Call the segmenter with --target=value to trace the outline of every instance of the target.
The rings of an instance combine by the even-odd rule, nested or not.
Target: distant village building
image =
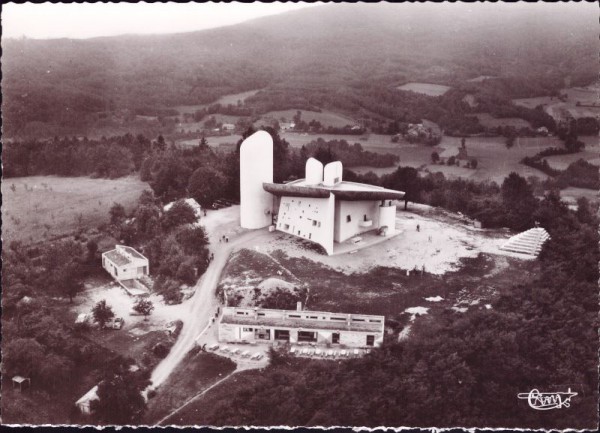
[[[301,304],[297,310],[284,310],[249,308],[225,307],[218,327],[218,335],[219,341],[228,343],[257,342],[271,343],[278,342],[298,344],[333,345],[356,348],[363,347],[379,347],[383,341],[385,316],[347,314],[313,311],[301,311]]]
[[[226,131],[234,131],[235,129],[235,125],[230,123],[226,123],[222,124],[221,130]]]
[[[305,178],[282,184],[272,183],[273,175],[272,138],[264,131],[259,131],[251,136],[242,143],[240,154],[241,200],[241,227],[254,229],[271,226],[276,220],[275,229],[314,242],[322,246],[328,254],[333,254],[334,242],[343,242],[359,234],[375,230],[386,237],[395,234],[396,200],[404,198],[404,192],[387,189],[377,186],[341,180],[343,169],[340,160],[324,165],[312,157],[306,163]]]
[[[294,129],[296,125],[295,124],[294,122],[281,122],[279,125],[281,130],[284,131],[291,130],[289,129]]]

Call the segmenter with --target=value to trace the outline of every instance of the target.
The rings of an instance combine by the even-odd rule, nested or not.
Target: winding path
[[[152,373],[151,378],[152,383],[151,387],[155,389],[163,383],[193,347],[197,337],[209,324],[217,309],[218,302],[215,296],[215,291],[222,271],[232,251],[246,246],[257,238],[265,235],[262,229],[249,232],[245,232],[230,239],[228,243],[212,243],[211,250],[214,254],[214,258],[197,284],[192,298],[188,301],[184,316],[179,319],[183,321],[183,328],[176,342],[167,356],[157,366]]]

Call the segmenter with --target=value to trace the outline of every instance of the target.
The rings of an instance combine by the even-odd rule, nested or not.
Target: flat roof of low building
[[[393,190],[377,186],[355,182],[343,181],[339,182],[332,186],[327,186],[322,183],[314,184],[308,184],[305,179],[299,179],[285,184],[263,183],[264,190],[278,196],[304,197],[317,198],[327,198],[331,192],[335,197],[341,200],[351,201],[366,200],[377,200],[400,199],[404,198],[405,192]]]
[[[105,253],[104,254],[105,257],[116,265],[119,266],[123,266],[128,264],[131,263],[130,259],[121,253],[116,249],[109,251]]]
[[[258,318],[250,316],[222,315],[221,323],[225,324],[244,325],[256,327],[265,326],[263,327],[300,328],[310,330],[322,330],[367,332],[371,332],[375,333],[382,332],[382,323],[356,322],[349,322],[342,321],[338,322],[323,320],[296,319],[258,316]]]
[[[291,310],[259,309],[224,307],[221,323],[254,326],[313,329],[318,330],[331,330],[367,332],[382,332],[384,326],[385,316],[348,314],[304,310],[300,311]]]
[[[121,248],[131,255],[135,258],[140,259],[146,259],[146,257],[145,257],[136,250],[134,248],[127,246],[118,246]]]

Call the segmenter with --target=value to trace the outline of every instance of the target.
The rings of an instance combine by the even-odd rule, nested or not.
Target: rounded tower
[[[272,210],[273,202],[272,195],[263,189],[263,182],[273,183],[273,139],[267,131],[258,131],[244,140],[240,148],[240,223],[242,228],[256,229],[268,226],[272,223]]]

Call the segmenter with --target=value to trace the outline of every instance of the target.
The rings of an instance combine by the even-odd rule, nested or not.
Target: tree
[[[447,165],[450,166],[455,165],[456,163],[456,157],[454,156],[450,156],[447,161]]]
[[[176,278],[186,284],[190,285],[190,286],[194,284],[196,280],[195,272],[193,267],[190,263],[186,262],[182,262],[179,266],[176,273]]]
[[[196,222],[197,217],[193,208],[188,205],[184,200],[178,200],[165,212],[162,218],[162,223],[164,227],[168,230],[175,227],[186,224],[190,224]]]
[[[6,343],[3,352],[3,361],[5,370],[10,375],[19,374],[28,377],[36,374],[40,366],[43,364],[46,354],[44,347],[32,338],[18,338]]]
[[[89,262],[93,261],[95,257],[98,250],[98,245],[96,241],[94,240],[89,240],[86,245],[88,253],[88,262]]]
[[[461,140],[461,148],[465,149],[466,147],[466,137],[462,137]]]
[[[204,207],[209,207],[223,194],[223,190],[227,183],[227,179],[221,171],[213,167],[207,166],[202,166],[193,172],[189,180],[188,187],[189,194],[200,204]]]
[[[109,211],[111,224],[117,225],[121,223],[125,220],[126,216],[125,208],[120,204],[118,203],[114,203],[110,209]]]
[[[165,151],[166,147],[166,143],[164,138],[161,134],[157,137],[157,141],[155,142],[155,146],[160,152]]]
[[[537,208],[538,203],[526,179],[513,172],[504,180],[501,188],[501,192],[503,204],[505,211],[505,223],[507,227],[516,230],[524,230],[533,226],[533,216]]]
[[[114,317],[114,313],[111,307],[106,304],[106,300],[100,300],[94,307],[92,311],[93,316],[95,321],[99,324],[100,328],[104,328],[105,324]]]
[[[142,393],[151,383],[149,379],[149,373],[145,371],[139,371],[133,372],[129,371],[129,365],[124,364],[113,370],[111,369],[104,374],[104,377],[98,385],[98,399],[91,402],[91,409],[94,414],[94,418],[100,423],[122,425],[139,423],[146,407],[146,403]]]
[[[433,164],[437,164],[439,162],[440,158],[438,152],[434,151],[431,155],[431,160]]]
[[[135,304],[133,308],[135,311],[143,315],[144,316],[144,320],[147,320],[147,318],[151,313],[154,309],[154,305],[151,301],[146,299],[140,298]]]
[[[411,167],[399,167],[394,173],[382,177],[383,186],[387,188],[399,190],[405,192],[404,201],[405,199],[405,210],[407,209],[408,201],[416,201],[419,199],[422,186],[416,169]]]
[[[331,145],[330,145],[325,148],[326,147],[320,147],[314,152],[313,157],[319,161],[324,165],[337,160],[337,156],[335,154],[331,149]]]
[[[474,158],[470,160],[470,166],[472,169],[476,169],[478,165],[478,160]]]
[[[575,214],[577,218],[581,223],[590,224],[594,221],[594,217],[589,201],[586,197],[581,197],[577,199],[577,209]]]
[[[515,140],[515,136],[512,134],[511,134],[506,137],[506,147],[510,149],[511,148],[514,146]]]
[[[201,254],[209,242],[205,229],[201,226],[195,226],[193,227],[185,227],[178,232],[175,237],[178,243],[182,246],[185,253],[189,255],[197,255]]]

